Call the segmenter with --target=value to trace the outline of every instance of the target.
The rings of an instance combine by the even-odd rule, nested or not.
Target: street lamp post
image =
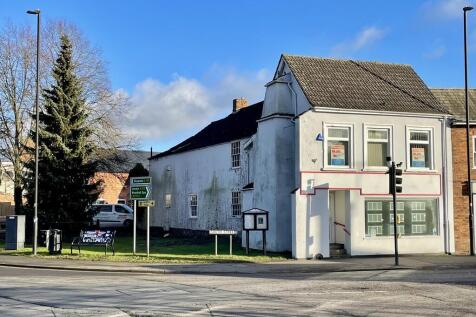
[[[36,64],[36,92],[35,109],[36,113],[35,136],[36,137],[35,144],[35,182],[34,205],[34,217],[33,222],[34,226],[33,249],[33,254],[36,255],[37,253],[38,227],[38,172],[39,150],[39,71],[40,37],[40,9],[26,11],[28,14],[37,15],[37,41]]]
[[[471,175],[470,152],[470,131],[469,116],[468,95],[467,60],[467,12],[472,10],[474,7],[467,6],[463,8],[464,18],[464,64],[465,86],[465,100],[466,122],[466,136],[467,158],[467,172],[468,192],[469,224],[470,246],[470,255],[474,256],[474,239],[473,216],[473,207],[472,209],[473,201],[471,185]]]

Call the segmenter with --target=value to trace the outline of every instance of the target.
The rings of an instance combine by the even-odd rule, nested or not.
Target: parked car
[[[93,218],[94,223],[99,223],[100,228],[123,227],[128,227],[132,226],[133,222],[133,210],[128,206],[124,204],[113,204],[105,205],[101,204],[97,205],[96,204],[91,206],[96,212],[95,216]]]

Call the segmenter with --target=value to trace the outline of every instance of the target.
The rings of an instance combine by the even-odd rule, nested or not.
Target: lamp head
[[[463,8],[464,13],[465,12],[473,10],[473,7],[471,6],[467,6]]]
[[[27,14],[38,15],[40,14],[40,10],[38,9],[34,10],[29,10],[28,9]]]

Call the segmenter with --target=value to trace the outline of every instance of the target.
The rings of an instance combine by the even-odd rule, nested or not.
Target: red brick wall
[[[129,193],[128,186],[128,173],[117,173],[99,172],[94,175],[94,180],[101,180],[103,184],[101,189],[101,193],[98,199],[103,199],[109,204],[116,204],[118,199],[125,199],[127,202]]]
[[[12,195],[11,195],[0,193],[0,216],[14,215],[14,200]]]
[[[454,221],[455,241],[456,253],[461,254],[468,254],[470,249],[469,230],[469,211],[467,189],[467,171],[466,130],[464,126],[460,127],[453,127],[452,132],[453,171],[453,188],[454,210]],[[471,179],[476,181],[476,169],[472,169],[471,175]],[[471,128],[470,133],[471,143],[472,141],[472,136],[476,134],[476,128]],[[472,146],[470,143],[470,151],[472,151]],[[471,167],[473,166],[473,162],[471,162]],[[471,154],[471,161],[472,159],[472,152]]]

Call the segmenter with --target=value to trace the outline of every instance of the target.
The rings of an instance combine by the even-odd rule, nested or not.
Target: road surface
[[[244,275],[134,274],[31,269],[0,267],[0,316],[198,316],[414,316],[476,316],[476,269],[364,271],[335,273]]]

